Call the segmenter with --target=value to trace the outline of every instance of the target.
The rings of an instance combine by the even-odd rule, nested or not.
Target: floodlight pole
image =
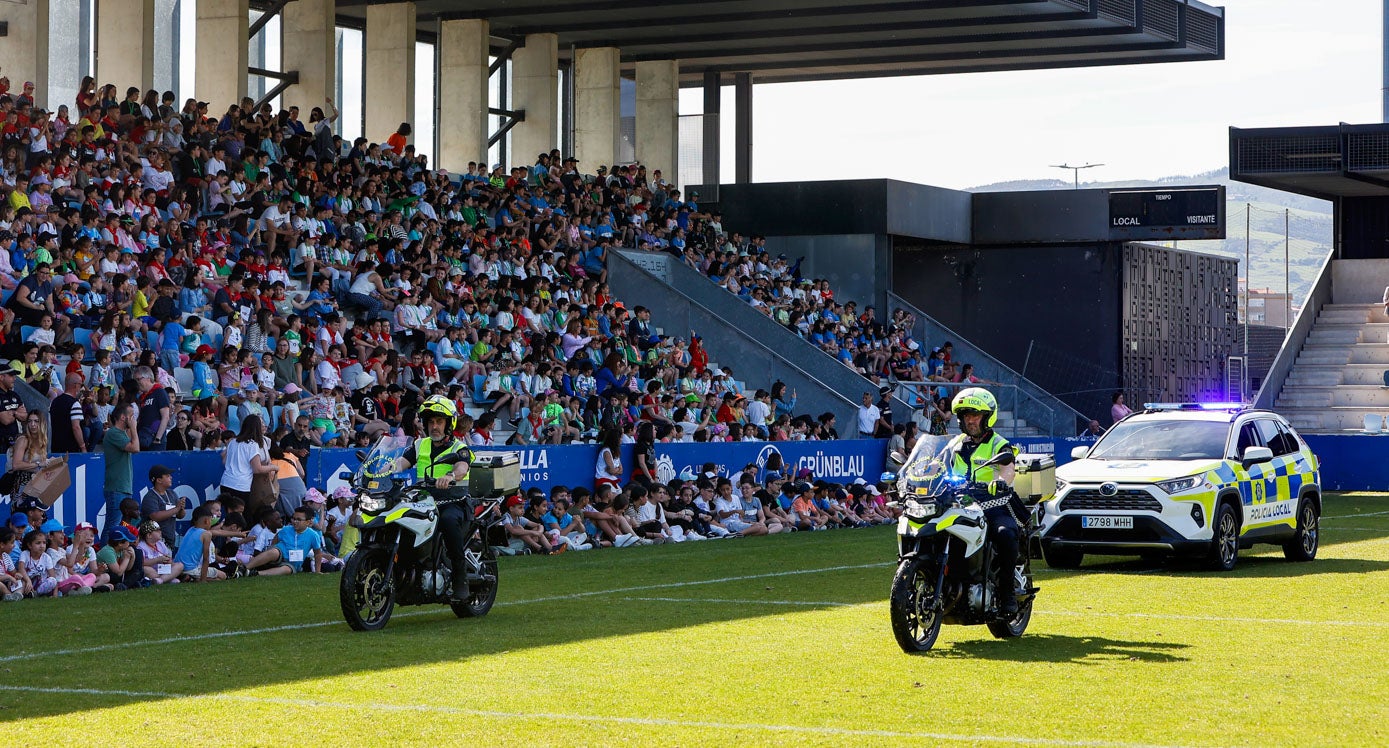
[[[1092,164],[1087,164],[1079,166],[1072,166],[1067,164],[1053,165],[1053,168],[1068,169],[1073,171],[1074,185],[1074,189],[1078,190],[1078,175],[1080,170],[1104,166],[1102,163],[1096,163]],[[1385,0],[1388,4],[1389,0]]]

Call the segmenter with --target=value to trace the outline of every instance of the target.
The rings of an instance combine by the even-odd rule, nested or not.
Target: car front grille
[[[1060,510],[1065,511],[1097,510],[1102,511],[1144,511],[1161,512],[1162,505],[1146,491],[1139,489],[1121,489],[1113,496],[1103,496],[1098,489],[1078,489],[1070,492],[1060,503]]]

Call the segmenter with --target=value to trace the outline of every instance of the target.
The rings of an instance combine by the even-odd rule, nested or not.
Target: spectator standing
[[[152,370],[144,365],[135,369],[135,378],[140,392],[137,402],[139,409],[137,427],[140,449],[160,452],[164,447],[164,435],[172,422],[172,406],[168,393],[163,386],[157,383]]]
[[[180,497],[172,490],[173,480],[173,470],[165,465],[156,465],[150,468],[148,475],[151,486],[141,500],[141,509],[142,521],[153,521],[159,525],[164,538],[176,548],[179,541],[177,536],[176,521],[184,518],[186,511],[186,499]]]
[[[112,531],[121,523],[122,515],[120,507],[123,500],[133,498],[132,454],[140,450],[138,439],[136,435],[133,406],[127,402],[114,407],[111,424],[103,436],[102,449],[105,463],[104,478],[105,519],[102,537],[109,541]]]
[[[79,396],[82,385],[82,375],[74,372],[66,375],[64,382],[64,391],[51,401],[50,410],[52,441],[52,452],[59,453],[87,452],[84,428],[85,415]]]
[[[20,434],[22,425],[22,420],[26,412],[21,400],[14,390],[15,381],[19,373],[12,365],[0,364],[0,450],[8,451]]]
[[[874,430],[874,438],[890,438],[893,432],[892,409],[891,403],[892,387],[883,385],[879,390],[879,401],[875,404],[879,411],[879,418]]]
[[[865,391],[862,395],[862,404],[857,411],[857,428],[859,438],[873,438],[880,420],[880,412],[878,407],[874,405],[871,393]]]

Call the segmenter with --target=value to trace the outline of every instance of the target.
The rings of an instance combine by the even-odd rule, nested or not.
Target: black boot
[[[466,562],[459,561],[455,561],[452,567],[456,570],[451,576],[451,584],[450,601],[456,603],[466,603],[470,597],[470,593],[466,571]]]
[[[1008,582],[999,586],[998,591],[998,611],[1001,618],[1010,619],[1017,614],[1019,610],[1015,592],[1013,588],[1012,580],[1008,580]]]

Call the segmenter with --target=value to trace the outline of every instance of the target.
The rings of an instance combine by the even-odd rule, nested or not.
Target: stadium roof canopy
[[[1254,184],[1322,199],[1333,200],[1339,197],[1389,197],[1389,124],[1325,126],[1247,129],[1230,128],[1230,173],[1233,180]]]
[[[497,54],[530,33],[557,33],[561,58],[568,58],[574,48],[617,47],[624,65],[649,60],[680,60],[682,86],[702,85],[705,72],[749,73],[758,83],[1055,68],[1222,59],[1224,54],[1224,10],[1191,0],[416,0],[419,39],[433,39],[442,20],[487,18]],[[367,6],[384,0],[337,0],[339,23],[363,26]]]

